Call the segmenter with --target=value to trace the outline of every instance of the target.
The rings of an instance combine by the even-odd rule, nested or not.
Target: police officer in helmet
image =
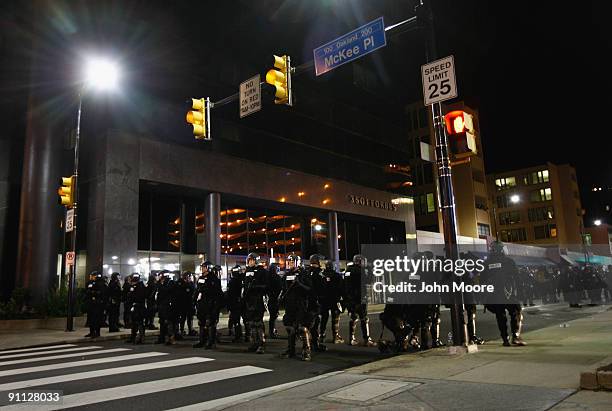
[[[108,285],[108,308],[107,306],[109,328],[109,332],[119,332],[119,316],[121,301],[121,296],[122,292],[120,280],[120,274],[117,272],[112,273],[110,282]]]
[[[215,348],[216,344],[217,331],[217,326],[219,318],[219,312],[223,302],[223,293],[220,280],[211,262],[206,261],[201,264],[201,275],[197,282],[194,297],[199,327],[199,341],[192,347],[197,348],[205,347],[207,349]]]
[[[370,336],[369,323],[367,308],[366,284],[362,280],[362,276],[367,278],[369,275],[367,271],[367,259],[362,255],[358,254],[353,257],[353,263],[348,266],[344,275],[345,295],[347,302],[347,308],[350,315],[349,328],[349,339],[348,344],[353,346],[358,344],[355,335],[357,321],[360,320],[363,340],[363,345],[371,347],[376,345]]]
[[[146,299],[146,287],[142,281],[139,273],[133,273],[125,282],[129,281],[129,286],[126,298],[126,306],[129,307],[131,318],[131,335],[127,342],[137,344],[141,344],[144,342],[146,309],[145,303]]]
[[[263,319],[265,310],[264,297],[267,292],[267,274],[265,269],[258,265],[259,259],[259,255],[255,253],[249,253],[246,259],[246,267],[244,281],[243,304],[244,318],[249,327],[251,344],[248,350],[262,355],[265,351],[265,331]]]
[[[97,271],[93,271],[90,275],[90,281],[87,286],[86,291],[86,301],[88,309],[88,321],[90,332],[87,336],[91,338],[95,338],[100,336],[100,331],[104,318],[104,310],[106,306],[107,291],[107,287],[102,274]]]

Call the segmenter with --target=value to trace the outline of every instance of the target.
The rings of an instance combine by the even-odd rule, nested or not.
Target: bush
[[[4,302],[0,301],[0,320],[58,317],[63,317],[67,316],[68,304],[68,292],[64,287],[59,290],[53,289],[46,294],[42,301],[29,308],[30,293],[28,289],[17,288],[12,292],[10,300]],[[75,316],[82,315],[83,311],[85,292],[83,289],[76,289]]]

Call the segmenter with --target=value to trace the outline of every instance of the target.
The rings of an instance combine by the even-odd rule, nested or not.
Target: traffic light
[[[186,116],[186,121],[193,125],[193,133],[197,140],[211,140],[210,129],[210,102],[209,98],[204,98],[198,99],[192,98],[192,111],[189,111]]]
[[[274,67],[279,70],[271,69],[266,73],[266,83],[273,85],[276,88],[274,104],[284,104],[288,106],[292,106],[291,75],[291,66],[290,57],[286,55],[280,56],[274,55]]]
[[[61,177],[61,186],[58,190],[59,198],[59,204],[68,207],[72,207],[75,201],[74,194],[75,190],[74,189],[75,176],[71,176],[69,177]]]
[[[462,158],[471,156],[477,154],[477,149],[472,115],[460,110],[450,112],[444,116],[444,119],[449,140],[450,149],[456,158]]]

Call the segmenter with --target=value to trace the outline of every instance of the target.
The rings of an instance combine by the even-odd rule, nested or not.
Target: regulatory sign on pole
[[[66,213],[66,217],[65,232],[72,232],[74,228],[74,209],[68,209]]]
[[[447,57],[422,65],[422,75],[424,102],[425,106],[451,99],[458,96],[457,88],[454,65],[454,58],[452,55]]]
[[[241,83],[239,88],[240,110],[240,118],[245,117],[261,109],[261,97],[260,76],[259,74]]]
[[[66,267],[73,266],[75,262],[75,252],[73,251],[68,251],[70,252],[66,252]]]
[[[385,29],[383,17],[380,17],[348,33],[313,50],[316,76],[318,76],[351,61],[355,60],[380,48],[386,46],[386,42]]]

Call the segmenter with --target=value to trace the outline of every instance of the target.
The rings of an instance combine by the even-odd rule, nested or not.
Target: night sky
[[[547,162],[572,163],[576,168],[583,195],[595,185],[612,185],[612,163],[610,159],[608,96],[612,88],[607,62],[611,51],[612,31],[608,19],[612,7],[603,2],[555,3],[439,0],[434,3],[439,57],[455,54],[460,99],[479,109],[487,172],[503,171]],[[38,28],[38,36],[53,31],[60,53],[64,42],[70,43],[69,50],[94,44],[118,54],[129,65],[130,86],[179,103],[192,96],[209,95],[215,100],[236,92],[240,81],[270,68],[272,54],[287,51],[298,65],[312,59],[312,49],[374,18],[384,15],[386,26],[412,17],[416,0],[291,0],[167,2],[135,1],[52,1],[54,13],[49,18],[51,28]],[[349,82],[350,64],[318,78],[310,73],[299,78],[321,93],[399,123],[403,105],[422,99],[419,67],[424,61],[422,41],[417,32],[411,32],[391,37],[386,48],[357,62],[376,79],[366,86]],[[0,6],[4,28],[28,18],[23,3],[8,1]],[[234,65],[219,65],[214,56],[222,56]]]

